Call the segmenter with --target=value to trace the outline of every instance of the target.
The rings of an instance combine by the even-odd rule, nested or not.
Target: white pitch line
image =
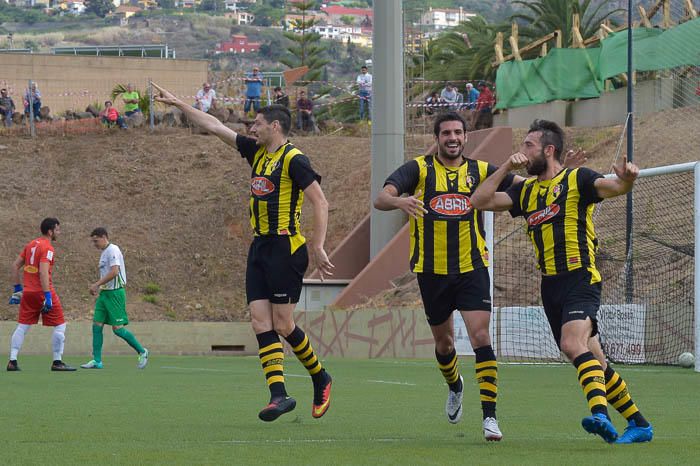
[[[388,443],[391,442],[401,442],[416,441],[416,438],[372,438],[368,439],[282,439],[272,440],[268,439],[252,440],[228,440],[216,441],[213,443],[228,444],[287,444],[310,443],[327,443],[372,442]]]
[[[418,385],[414,383],[395,381],[374,380],[367,380],[367,382],[374,383],[392,384],[395,385],[414,386]]]

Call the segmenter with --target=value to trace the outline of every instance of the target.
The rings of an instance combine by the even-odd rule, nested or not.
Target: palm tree
[[[542,0],[532,1],[516,0],[512,3],[524,8],[525,12],[511,16],[512,22],[517,20],[526,24],[520,31],[521,35],[534,39],[544,36],[556,30],[562,31],[562,40],[565,47],[572,43],[573,14],[579,14],[580,20],[580,31],[584,40],[595,35],[603,21],[625,10],[619,8],[615,9],[607,8],[612,0],[603,0],[594,9],[591,4],[591,0]]]
[[[497,33],[510,30],[510,25],[504,23],[496,24],[489,24],[484,18],[479,16],[467,22],[462,23],[429,44],[425,74],[425,78],[429,80],[476,80],[480,79],[491,81],[495,80],[496,69],[491,66],[494,56],[494,44]]]

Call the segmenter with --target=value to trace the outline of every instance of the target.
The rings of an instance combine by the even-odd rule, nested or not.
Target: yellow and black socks
[[[443,376],[451,391],[456,392],[462,391],[463,389],[458,366],[458,360],[456,351],[454,348],[451,352],[445,355],[438,353],[436,349],[435,353],[439,368]]]
[[[496,418],[497,387],[498,371],[496,357],[491,345],[480,347],[475,349],[475,366],[476,378],[480,391],[480,397],[484,420],[488,417]]]
[[[599,362],[590,351],[580,355],[574,359],[573,364],[576,368],[579,382],[587,399],[588,406],[592,414],[601,413],[608,416],[607,408],[605,379],[602,367]]]
[[[627,421],[634,421],[635,425],[639,427],[646,427],[650,424],[643,416],[629,394],[626,383],[622,378],[609,364],[604,372],[606,384],[606,396],[608,403],[614,407]]]
[[[292,349],[296,356],[306,369],[311,376],[314,384],[323,380],[323,368],[315,353],[307,336],[302,329],[297,326],[295,326],[294,330],[285,338],[292,348]]]
[[[259,346],[259,356],[263,370],[272,399],[287,396],[284,381],[284,373],[283,371],[284,357],[283,347],[278,335],[275,331],[268,331],[256,335]]]

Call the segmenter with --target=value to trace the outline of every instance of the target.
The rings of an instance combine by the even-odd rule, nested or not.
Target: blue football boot
[[[608,417],[602,413],[596,413],[582,419],[582,426],[587,432],[601,436],[607,443],[614,443],[618,437],[618,434],[614,426]]]
[[[626,444],[648,442],[652,440],[653,436],[653,429],[651,424],[645,427],[641,427],[637,426],[634,420],[630,420],[622,436],[621,435],[615,443],[622,444]]]

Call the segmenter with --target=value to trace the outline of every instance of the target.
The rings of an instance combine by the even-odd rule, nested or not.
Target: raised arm
[[[491,175],[482,182],[471,196],[470,201],[473,207],[480,210],[497,211],[503,211],[510,210],[513,206],[513,201],[507,193],[503,192],[497,192],[498,187],[510,172],[515,169],[521,168],[527,164],[527,158],[523,153],[515,153]],[[513,181],[518,183],[518,178]]]
[[[225,143],[233,147],[237,147],[236,141],[237,133],[223,124],[215,117],[199,110],[191,106],[177,98],[170,92],[153,82],[152,85],[158,93],[155,97],[156,101],[176,107],[184,113],[189,121],[199,126],[208,132],[215,135]]]
[[[627,161],[627,157],[625,154],[613,168],[616,178],[599,178],[594,182],[594,186],[599,197],[604,199],[618,196],[627,193],[632,190],[635,181],[639,174],[639,168],[634,164]]]

